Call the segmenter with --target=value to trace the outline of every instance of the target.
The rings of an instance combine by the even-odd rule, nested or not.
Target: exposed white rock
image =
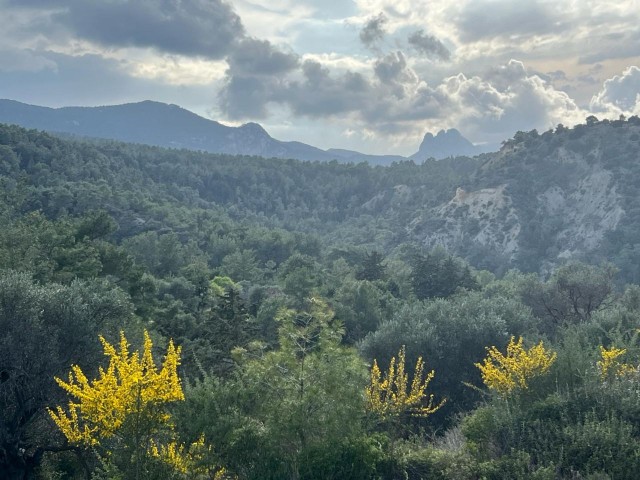
[[[428,213],[430,217],[444,221],[443,225],[435,231],[425,232],[424,243],[429,248],[440,245],[451,251],[455,251],[457,246],[467,243],[476,243],[480,245],[487,246],[512,258],[518,250],[518,244],[517,239],[521,228],[516,211],[513,207],[510,198],[505,193],[506,184],[493,188],[487,188],[472,192],[466,192],[462,188],[458,188],[454,197],[447,203]],[[422,221],[417,221],[411,226],[414,230],[423,228]]]

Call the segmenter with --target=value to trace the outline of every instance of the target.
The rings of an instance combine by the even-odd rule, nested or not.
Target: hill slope
[[[563,128],[540,135],[535,131],[528,133],[520,132],[497,153],[488,155],[473,175],[446,202],[423,211],[411,224],[410,229],[426,246],[441,245],[463,254],[477,263],[492,262],[501,257],[503,262],[517,265],[524,270],[547,271],[568,258],[589,261],[614,260],[628,270],[631,266],[622,264],[640,242],[640,203],[637,199],[637,186],[640,182],[640,119],[633,117],[628,121],[598,122],[569,129]]]
[[[120,236],[124,237],[146,231],[181,231],[187,239],[189,229],[180,218],[196,218],[198,209],[218,212],[249,225],[264,225],[318,235],[326,247],[339,248],[346,244],[388,252],[406,252],[407,243],[431,248],[440,245],[481,267],[499,271],[512,267],[545,273],[567,259],[614,262],[622,271],[621,280],[640,283],[640,119],[633,117],[627,121],[603,121],[543,133],[519,133],[497,153],[416,164],[406,161],[383,167],[225,156],[107,142],[95,144],[56,139],[44,134],[6,126],[0,128],[0,155],[6,194],[24,200],[25,208],[40,209],[50,216],[81,213],[96,208],[107,208],[120,224]]]

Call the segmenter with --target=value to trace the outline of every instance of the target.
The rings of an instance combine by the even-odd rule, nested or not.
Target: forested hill
[[[333,246],[345,242],[389,250],[408,239],[405,226],[412,220],[416,208],[446,201],[452,191],[475,170],[477,161],[466,158],[417,165],[408,160],[388,168],[330,162],[309,162],[253,157],[209,154],[183,150],[166,149],[108,141],[88,142],[59,139],[44,133],[5,125],[0,130],[3,181],[7,182],[6,192],[22,201],[24,211],[41,210],[51,219],[66,214],[76,215],[97,209],[106,209],[119,223],[118,237],[123,238],[147,231],[189,231],[199,212],[222,217],[249,226],[275,227],[317,235]]]
[[[120,240],[150,232],[179,234],[184,244],[196,237],[200,216],[214,216],[245,227],[276,228],[315,236],[332,249],[351,244],[387,252],[402,251],[412,244],[430,248],[440,245],[480,266],[497,272],[513,266],[529,271],[547,272],[568,258],[597,262],[607,259],[621,267],[624,280],[640,282],[640,273],[634,265],[640,265],[640,200],[636,192],[640,181],[640,120],[635,116],[627,121],[590,121],[571,130],[560,126],[554,131],[519,133],[497,153],[417,165],[408,161],[384,167],[231,156],[172,150],[106,141],[89,143],[57,139],[46,134],[10,126],[0,126],[0,159],[4,193],[24,211],[40,210],[51,219],[105,208],[120,225],[115,235]]]
[[[638,193],[640,182],[640,119],[633,117],[628,120],[600,121],[590,116],[586,124],[570,129],[561,126],[541,134],[536,131],[518,133],[504,144],[499,153],[486,155],[474,173],[448,201],[433,208],[426,208],[410,227],[413,234],[428,246],[440,244],[469,258],[475,264],[494,269],[500,263],[512,264],[523,270],[547,272],[570,258],[596,263],[606,260],[612,261],[623,270],[625,279],[636,283],[640,281],[640,204]]]
[[[543,133],[518,133],[499,153],[420,164],[407,161],[384,167],[216,155],[112,142],[65,140],[32,130],[0,124],[0,477],[9,479],[96,478],[134,480],[204,478],[249,480],[392,479],[517,479],[636,478],[639,467],[640,287],[627,284],[638,279],[640,220],[639,118],[627,121],[601,122]],[[501,273],[512,265],[545,272],[566,259],[611,260],[620,268],[569,261],[546,278],[513,270],[500,277],[475,267],[438,246],[464,256],[477,266]]]

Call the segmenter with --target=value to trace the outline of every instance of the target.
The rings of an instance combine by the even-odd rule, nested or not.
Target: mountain
[[[326,151],[300,142],[285,142],[273,138],[257,123],[248,123],[239,127],[229,127],[218,122],[206,119],[178,106],[151,101],[99,107],[74,107],[52,108],[30,105],[11,100],[0,100],[0,122],[20,125],[24,127],[88,137],[113,139],[127,142],[172,148],[180,148],[232,155],[253,155],[268,158],[287,158],[311,161],[338,161],[356,163],[365,161],[374,164],[388,164],[406,158],[398,156],[384,156],[368,155],[353,151],[333,150]]]
[[[463,156],[474,156],[489,151],[489,148],[484,148],[474,145],[468,140],[456,129],[451,129],[447,130],[440,130],[435,136],[428,131],[425,135],[418,152],[410,156],[411,159],[421,162],[427,159],[432,158],[438,160],[450,157]]]

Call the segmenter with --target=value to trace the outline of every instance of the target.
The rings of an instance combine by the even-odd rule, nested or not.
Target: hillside
[[[66,212],[74,214],[103,206],[118,219],[122,236],[151,229],[180,228],[141,210],[125,199],[142,194],[184,209],[211,208],[242,221],[318,235],[329,245],[360,244],[391,252],[403,244],[415,243],[429,249],[440,245],[481,267],[500,272],[512,267],[545,273],[567,260],[612,261],[623,270],[624,279],[640,281],[634,260],[640,240],[640,203],[636,194],[640,178],[640,123],[635,116],[627,121],[594,122],[571,129],[561,128],[541,134],[520,132],[496,153],[482,155],[474,159],[461,158],[418,165],[405,161],[386,167],[316,163],[215,155],[106,142],[94,144],[61,140],[11,127],[2,127],[4,175],[12,179],[29,178],[29,202],[54,217]]]
[[[181,478],[205,465],[209,472],[226,471],[240,479],[291,478],[460,478],[573,479],[597,472],[612,478],[633,478],[640,464],[637,385],[640,350],[637,346],[640,288],[626,283],[637,278],[639,226],[637,197],[639,120],[602,122],[544,133],[519,133],[496,154],[416,164],[407,160],[388,167],[219,155],[107,141],[64,140],[38,131],[0,124],[0,411],[0,470],[10,478],[53,478],[49,473],[117,473],[119,478],[135,480],[130,465],[143,464],[150,478]],[[182,470],[147,449],[150,441],[193,446],[174,448]],[[514,266],[551,275],[546,278],[514,271],[498,277],[446,252],[441,245],[498,274]],[[140,398],[153,403],[153,423],[138,423]],[[389,393],[392,384],[412,390],[410,404]],[[61,388],[56,378],[76,379],[84,390]],[[113,434],[103,412],[124,419]],[[567,261],[578,258],[597,263],[607,258],[620,268]],[[101,391],[96,417],[83,414],[95,404],[93,391]],[[154,365],[168,344],[161,372]],[[96,378],[91,395],[83,395],[89,379]],[[92,425],[79,435],[77,425]],[[164,395],[170,378],[172,396]]]
[[[425,210],[411,223],[410,230],[428,246],[442,245],[480,263],[490,264],[490,258],[502,257],[503,261],[526,270],[548,272],[555,266],[569,259],[597,262],[604,260],[613,261],[626,271],[632,268],[628,263],[639,240],[637,188],[640,172],[640,123],[635,116],[628,121],[593,122],[570,129],[560,127],[554,132],[520,132],[512,139],[506,142],[499,153],[488,155],[476,171],[446,202]],[[638,281],[637,273],[633,273],[633,281]]]

